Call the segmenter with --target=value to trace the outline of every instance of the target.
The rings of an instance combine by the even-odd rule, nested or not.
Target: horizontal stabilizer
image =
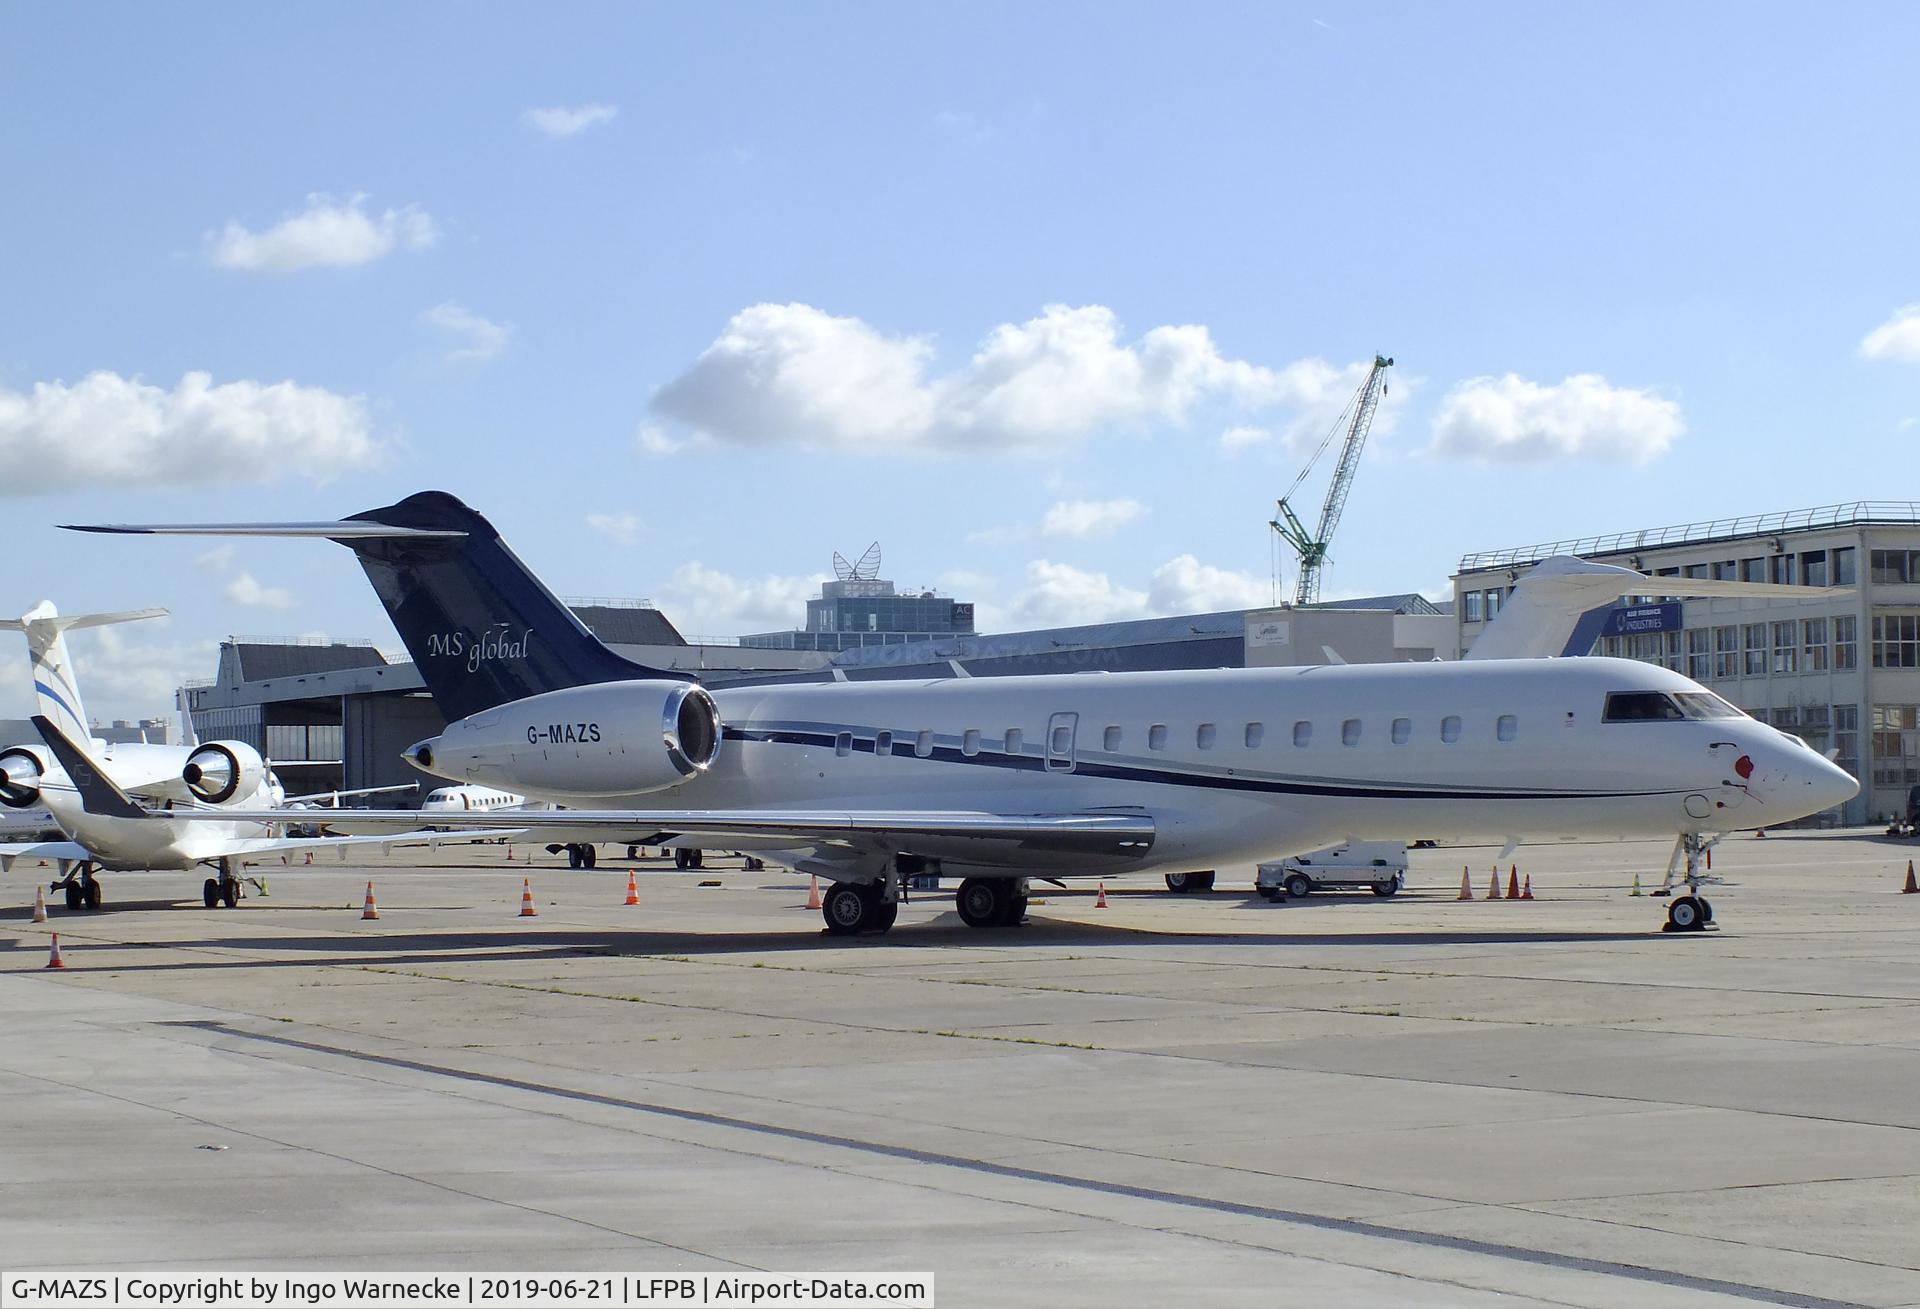
[[[338,540],[392,538],[455,538],[467,535],[465,531],[403,527],[363,521],[336,520],[278,523],[148,524],[61,524],[62,529],[103,534],[194,536],[306,537]]]
[[[64,631],[121,624],[168,616],[169,610],[162,608],[151,608],[133,611],[72,615],[59,615],[53,612],[50,602],[44,602],[18,619],[0,619],[0,631],[45,632],[50,636]]]

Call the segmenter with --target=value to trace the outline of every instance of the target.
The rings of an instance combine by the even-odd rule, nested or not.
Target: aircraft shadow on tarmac
[[[1195,945],[1295,947],[1398,946],[1598,943],[1649,939],[1650,931],[1528,931],[1523,928],[1446,931],[1425,929],[1355,933],[1270,933],[1175,931],[1051,920],[1034,914],[1018,928],[982,931],[965,926],[954,912],[945,912],[930,922],[906,924],[886,934],[827,939],[823,931],[795,925],[792,930],[712,933],[594,928],[420,932],[371,931],[364,934],[285,935],[130,942],[73,941],[74,961],[105,971],[133,973],[346,966],[392,966],[658,956],[693,957],[857,949],[1102,947],[1107,948]],[[154,951],[219,951],[228,957],[115,963],[114,954]],[[0,944],[0,949],[40,948],[36,941]]]

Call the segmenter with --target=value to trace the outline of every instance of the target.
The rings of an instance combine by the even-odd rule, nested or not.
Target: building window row
[[[1872,666],[1876,668],[1920,668],[1920,612],[1895,612],[1891,613],[1876,613],[1871,620],[1871,650]]]
[[[1600,650],[1606,655],[1639,660],[1683,672],[1696,681],[1848,670],[1859,667],[1858,617],[1852,614],[1805,619],[1728,625],[1671,632],[1605,638]],[[1886,658],[1912,658],[1913,622],[1920,622],[1920,614],[1907,616],[1911,623],[1886,628],[1897,647]],[[1913,663],[1881,663],[1881,619],[1875,618],[1875,666],[1917,666]],[[1905,633],[1906,646],[1899,643],[1899,633]]]

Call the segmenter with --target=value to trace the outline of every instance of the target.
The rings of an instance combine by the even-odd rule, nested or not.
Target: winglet
[[[52,721],[43,715],[34,715],[32,722],[76,788],[85,811],[96,816],[143,819],[150,816],[96,766]]]

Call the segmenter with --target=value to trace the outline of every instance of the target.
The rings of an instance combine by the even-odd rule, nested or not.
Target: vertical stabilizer
[[[0,620],[0,631],[19,631],[26,634],[35,692],[40,714],[51,721],[68,739],[83,743],[92,739],[92,731],[78,688],[77,679],[64,635],[70,629],[113,625],[166,615],[166,609],[156,609],[60,617],[51,601],[42,601],[19,619]]]

